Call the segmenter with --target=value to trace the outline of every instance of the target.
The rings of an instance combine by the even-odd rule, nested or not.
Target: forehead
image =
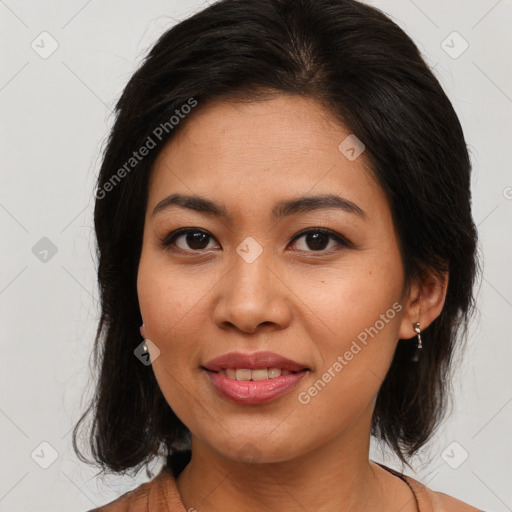
[[[224,204],[235,203],[232,208],[243,208],[245,212],[258,210],[284,198],[331,193],[341,195],[371,212],[381,202],[387,203],[384,193],[372,176],[363,153],[355,159],[347,158],[344,141],[352,142],[350,131],[314,100],[290,95],[283,95],[262,101],[244,102],[213,102],[204,106],[200,105],[159,154],[154,165],[150,183],[148,208],[154,208],[157,203],[172,192],[214,197]]]

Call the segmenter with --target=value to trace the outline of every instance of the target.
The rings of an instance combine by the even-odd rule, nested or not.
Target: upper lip
[[[270,352],[257,352],[253,353],[231,352],[222,355],[211,360],[204,365],[205,368],[212,371],[218,371],[224,369],[249,369],[272,368],[279,368],[297,372],[308,368],[304,365],[284,357],[278,354]]]

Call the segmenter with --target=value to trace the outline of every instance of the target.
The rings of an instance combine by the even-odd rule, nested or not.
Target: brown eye
[[[325,249],[327,244],[329,244],[330,238],[329,236],[323,233],[311,233],[304,235],[306,244],[306,245],[313,250],[321,250]]]
[[[352,244],[347,239],[332,231],[324,228],[314,228],[302,231],[293,239],[292,243],[301,246],[297,250],[305,252],[329,252],[337,246],[352,247]],[[161,245],[171,250],[175,250],[185,252],[199,252],[204,250],[214,248],[208,244],[213,239],[212,235],[200,229],[194,228],[184,228],[175,231],[166,237],[161,241]],[[304,239],[303,244],[296,244],[299,239]],[[328,246],[332,242],[331,247]]]
[[[179,250],[186,251],[200,251],[208,248],[208,243],[212,236],[204,231],[197,229],[192,229],[181,229],[174,232],[163,240],[160,244],[166,247],[176,246]]]
[[[326,250],[330,240],[335,242],[334,246],[338,245],[347,246],[351,246],[352,244],[342,236],[330,230],[323,228],[316,228],[314,229],[309,229],[300,233],[294,238],[293,243],[304,237],[304,242],[298,250],[302,250],[308,252],[329,252],[329,249],[332,249],[332,246]]]

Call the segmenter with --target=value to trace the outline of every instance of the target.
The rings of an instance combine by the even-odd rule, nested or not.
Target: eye
[[[348,240],[335,232],[324,228],[311,228],[300,232],[291,242],[295,242],[304,237],[304,242],[301,246],[312,248],[309,251],[303,248],[299,248],[299,250],[304,250],[307,252],[330,252],[330,250],[325,250],[326,243],[328,246],[329,239],[334,240],[335,244],[347,247],[351,247],[352,245]]]
[[[184,228],[173,232],[161,241],[162,246],[167,247],[176,246],[179,250],[189,252],[198,251],[210,248],[208,245],[208,240],[214,237],[204,231],[197,228]]]
[[[173,232],[160,241],[160,245],[175,250],[186,252],[197,252],[213,248],[208,246],[210,240],[214,238],[209,233],[198,228],[182,228]],[[352,247],[352,243],[342,236],[335,232],[324,228],[310,228],[299,233],[292,239],[292,244],[304,237],[304,242],[299,250],[307,252],[330,252],[331,247],[327,250],[325,250],[330,240],[335,242],[339,246]],[[307,247],[311,248],[308,251]]]

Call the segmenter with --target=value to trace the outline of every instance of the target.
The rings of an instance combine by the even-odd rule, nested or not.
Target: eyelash
[[[171,233],[161,240],[159,244],[168,250],[185,253],[200,253],[205,250],[186,250],[178,248],[176,249],[172,248],[172,246],[178,237],[191,233],[202,233],[206,235],[210,238],[215,238],[206,231],[199,228],[181,228]],[[291,242],[293,243],[308,234],[323,234],[336,241],[340,245],[344,247],[353,247],[353,244],[346,238],[331,230],[324,228],[308,228],[297,233]],[[331,250],[307,251],[302,251],[309,253],[329,254],[340,249],[329,249]]]

